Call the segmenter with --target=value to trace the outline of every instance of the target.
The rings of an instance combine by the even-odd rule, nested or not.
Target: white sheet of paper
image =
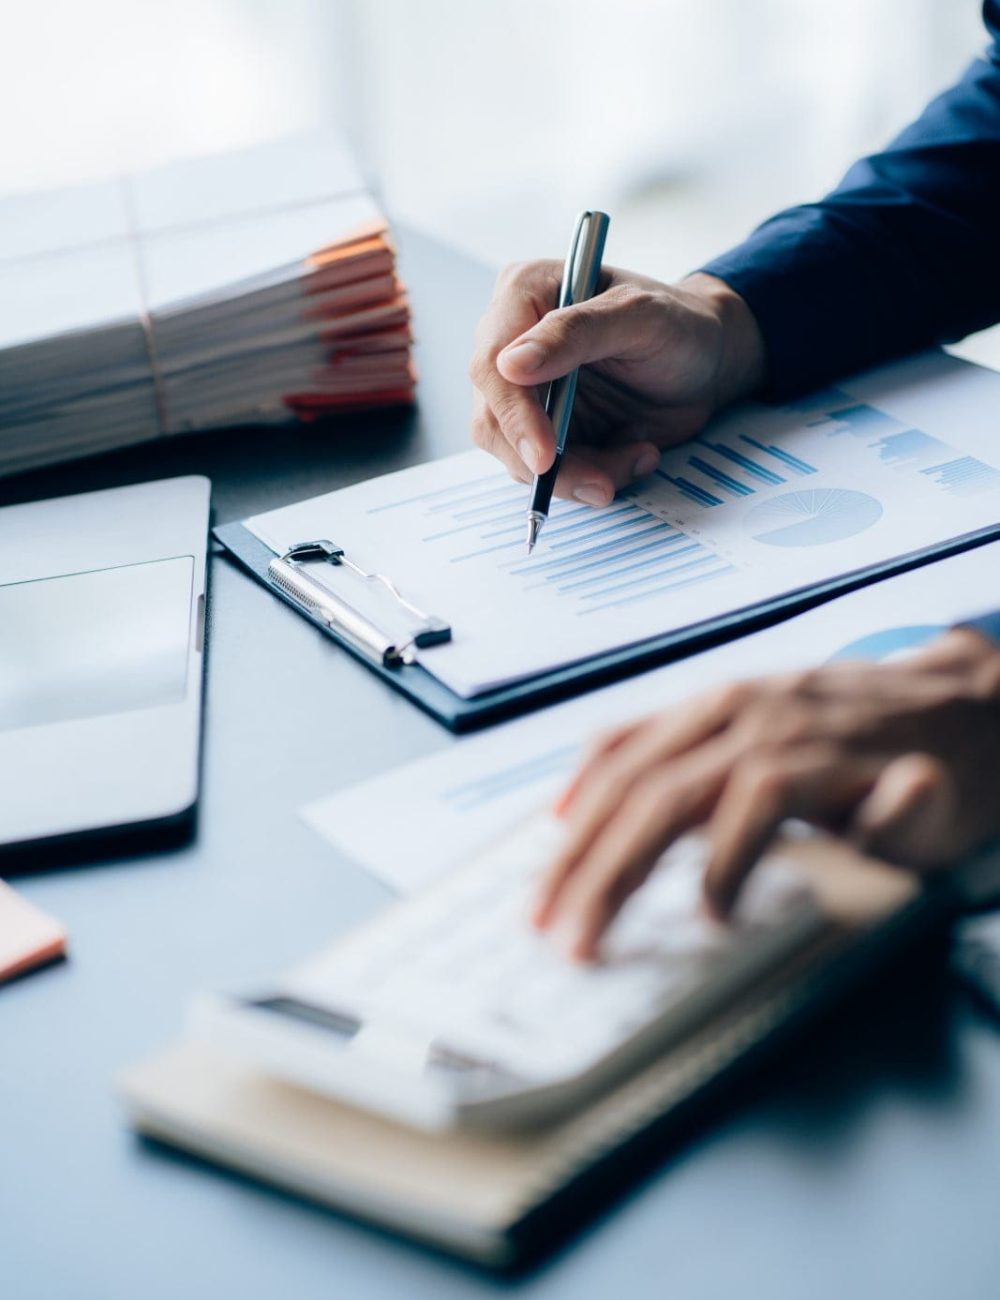
[[[475,737],[454,742],[448,749],[313,803],[301,810],[305,820],[334,845],[402,893],[414,889],[438,872],[452,867],[519,819],[553,798],[569,777],[584,747],[598,730],[687,699],[695,693],[743,677],[799,668],[843,658],[887,659],[910,652],[952,624],[1000,604],[1000,543],[993,543],[866,588],[736,642],[625,681]]]
[[[526,488],[511,481],[485,453],[474,451],[386,476],[248,520],[247,526],[278,553],[302,539],[330,538],[365,568],[388,574],[412,602],[452,623],[453,641],[420,653],[421,663],[463,697],[721,615],[996,524],[1000,518],[1000,453],[995,416],[1000,409],[1000,374],[931,353],[867,375],[789,407],[745,406],[723,415],[698,440],[665,453],[658,471],[603,510],[559,502],[532,557],[524,550]]]

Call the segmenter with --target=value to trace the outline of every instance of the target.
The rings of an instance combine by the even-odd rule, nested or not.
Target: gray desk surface
[[[510,1288],[531,1297],[661,1296],[711,1300],[728,1295],[771,1298],[924,1297],[977,1300],[1000,1293],[997,1221],[1000,1174],[1000,1035],[933,977],[841,1015],[749,1088],[717,1126],[697,1136],[548,1264],[519,1281],[499,1281],[255,1185],[142,1145],[127,1132],[111,1087],[116,1071],[174,1037],[190,992],[271,970],[380,906],[384,891],[296,820],[300,803],[403,761],[456,742],[222,559],[212,570],[204,777],[200,827],[192,845],[159,856],[50,871],[18,882],[25,894],[69,924],[72,960],[0,989],[0,1295],[7,1300],[148,1300],[472,1297]],[[490,291],[488,272],[414,234],[403,241],[404,265],[414,293],[422,378],[419,412],[351,419],[332,431],[237,433],[161,446],[5,485],[5,499],[26,498],[194,470],[212,475],[219,521],[461,448],[467,437],[468,388],[465,367],[472,326]]]

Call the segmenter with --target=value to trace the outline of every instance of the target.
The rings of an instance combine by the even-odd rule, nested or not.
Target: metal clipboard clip
[[[443,620],[428,614],[404,598],[393,582],[385,575],[367,572],[348,558],[343,548],[323,539],[295,544],[268,564],[268,581],[307,614],[375,663],[389,668],[414,662],[416,649],[448,642],[451,638],[451,626]],[[319,579],[318,573],[328,574],[330,566],[347,570],[361,584],[357,589],[364,605],[373,604],[372,595],[385,593],[378,622],[369,611],[350,602]]]

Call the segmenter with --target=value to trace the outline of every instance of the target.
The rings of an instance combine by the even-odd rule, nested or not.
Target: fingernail
[[[633,477],[640,478],[650,474],[658,467],[660,460],[660,455],[657,451],[650,449],[645,452],[637,459],[633,468]]]
[[[524,371],[531,373],[538,369],[545,363],[546,357],[545,350],[536,342],[528,340],[523,342],[513,344],[503,350],[501,354],[505,361],[512,362]]]
[[[608,500],[607,494],[604,488],[596,484],[583,484],[574,490],[574,498],[584,504],[596,507],[601,507],[607,504]]]
[[[537,453],[532,443],[526,438],[521,438],[517,444],[517,450],[521,459],[525,464],[533,473],[537,473]]]

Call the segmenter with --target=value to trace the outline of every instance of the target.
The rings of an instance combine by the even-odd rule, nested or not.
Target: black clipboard
[[[334,639],[391,686],[456,734],[485,727],[751,632],[860,587],[1000,538],[1000,522],[957,538],[738,609],[721,616],[605,652],[468,698],[455,694],[420,663],[402,653],[406,646],[388,630],[383,635],[381,656],[373,644],[365,647],[334,628],[320,610],[275,578],[275,561],[296,564],[296,548],[281,558],[239,521],[215,528],[214,536],[239,564],[276,595]],[[307,563],[336,563],[345,556],[341,548],[324,539],[300,544]],[[416,610],[410,626],[413,633],[444,640],[445,621]],[[385,582],[378,575],[363,576]]]

